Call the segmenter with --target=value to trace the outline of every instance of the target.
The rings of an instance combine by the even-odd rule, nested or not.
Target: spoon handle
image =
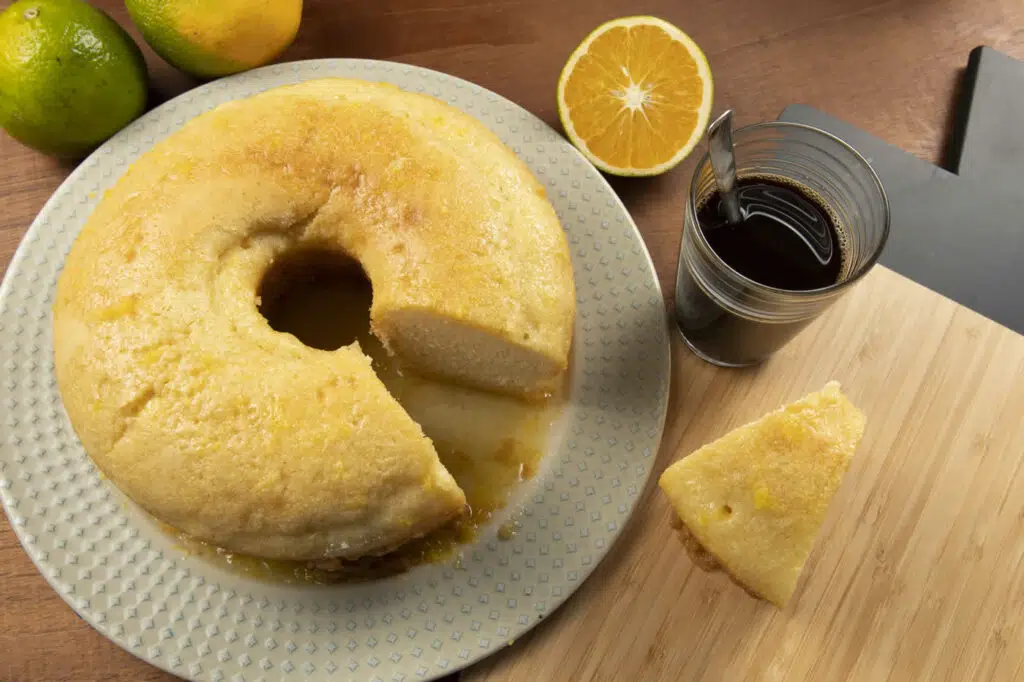
[[[709,151],[710,161],[716,180],[722,205],[727,221],[731,224],[740,223],[743,219],[738,196],[736,189],[736,172],[732,138],[732,109],[726,111],[714,121],[710,125],[708,129]]]

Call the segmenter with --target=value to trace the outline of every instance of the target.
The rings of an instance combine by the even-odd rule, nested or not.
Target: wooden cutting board
[[[467,672],[462,679],[477,682],[559,680],[657,681],[698,680],[871,680],[1024,680],[1024,338],[881,266],[771,361],[757,370],[720,370],[700,361],[677,342],[674,354],[672,402],[658,466],[640,505],[611,553],[567,604],[523,639]],[[670,526],[671,511],[655,479],[671,462],[724,433],[822,385],[831,378],[839,379],[850,398],[868,414],[868,428],[789,607],[782,611],[751,598],[720,574],[706,574],[693,565]]]
[[[799,104],[786,107],[780,119],[823,128],[849,143],[869,160],[885,188],[891,209],[891,229],[880,263],[1020,333],[1024,333],[1024,302],[1020,295],[1024,257],[1024,195],[1020,178],[1024,175],[1024,62],[986,47],[973,49],[960,81],[956,115],[950,131],[952,140],[944,156],[945,168],[915,156],[818,109]]]

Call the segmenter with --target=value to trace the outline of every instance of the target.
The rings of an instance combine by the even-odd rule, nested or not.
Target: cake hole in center
[[[292,334],[307,346],[323,350],[334,350],[350,344],[357,339],[362,342],[369,337],[369,311],[372,298],[371,285],[362,269],[355,260],[340,252],[327,249],[306,248],[287,253],[276,260],[264,276],[259,289],[260,301],[259,310],[274,330]]]

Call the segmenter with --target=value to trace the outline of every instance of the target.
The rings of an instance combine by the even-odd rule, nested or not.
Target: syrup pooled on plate
[[[278,561],[233,554],[178,533],[181,548],[248,577],[279,582],[331,583],[370,580],[400,573],[416,565],[452,557],[460,545],[473,540],[480,528],[491,521],[495,513],[507,507],[522,484],[537,473],[551,430],[561,414],[562,399],[557,394],[544,403],[529,403],[513,398],[447,384],[400,372],[392,358],[369,330],[370,285],[357,267],[340,264],[336,257],[306,259],[294,265],[297,272],[279,272],[282,284],[262,293],[261,311],[274,329],[292,334],[309,346],[331,351],[357,340],[362,350],[372,358],[375,370],[390,391],[433,442],[441,460],[466,494],[469,510],[466,515],[385,555],[352,560],[329,559],[317,562]],[[509,537],[513,527],[507,522],[499,531],[499,537]]]

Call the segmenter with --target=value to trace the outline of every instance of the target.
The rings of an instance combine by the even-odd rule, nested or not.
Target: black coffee
[[[728,224],[717,191],[696,209],[701,229],[713,251],[734,270],[760,284],[791,291],[819,289],[837,283],[844,274],[846,247],[845,235],[832,213],[813,192],[792,181],[768,175],[753,175],[740,179],[738,185],[743,221],[735,225]],[[769,322],[747,318],[724,308],[707,294],[681,262],[677,275],[676,300],[677,321],[687,341],[696,352],[725,364],[741,366],[760,362],[782,346],[810,321]]]
[[[712,250],[730,266],[741,274],[761,284],[786,290],[807,290],[825,287],[837,282],[843,265],[843,251],[840,237],[830,212],[804,188],[776,177],[755,175],[738,180],[737,190],[743,221],[733,225],[727,222],[718,193],[713,194],[698,210],[698,222]]]

